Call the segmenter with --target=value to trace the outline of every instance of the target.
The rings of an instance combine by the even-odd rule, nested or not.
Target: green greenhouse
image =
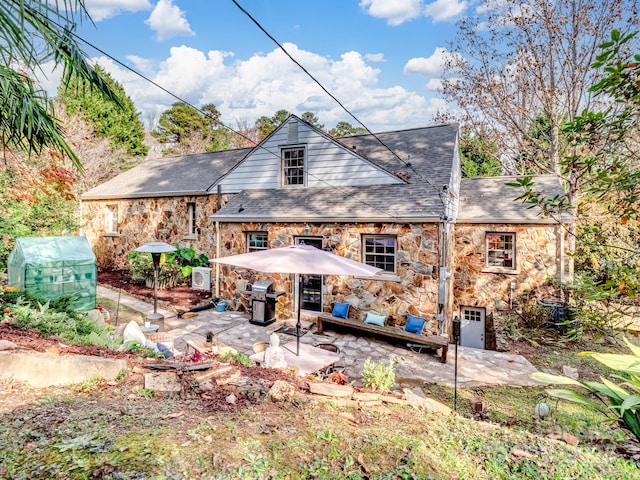
[[[8,282],[9,286],[23,289],[33,294],[44,298],[51,299],[67,296],[72,296],[78,298],[73,307],[79,311],[87,311],[95,308],[96,302],[97,276],[96,258],[85,236],[69,236],[67,237],[18,237],[8,259]]]

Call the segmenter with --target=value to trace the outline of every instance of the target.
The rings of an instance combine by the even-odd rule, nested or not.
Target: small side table
[[[141,326],[140,328],[143,333],[154,333],[159,331],[159,327],[161,327],[157,324],[150,324],[150,326],[149,327]]]

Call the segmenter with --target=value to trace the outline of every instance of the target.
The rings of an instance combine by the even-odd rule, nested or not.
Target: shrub
[[[391,361],[387,364],[383,361],[376,362],[372,361],[368,357],[365,361],[363,368],[363,380],[366,387],[375,390],[383,392],[389,391],[395,382],[395,362]]]
[[[535,380],[557,385],[569,385],[576,386],[585,391],[589,396],[583,395],[575,391],[566,389],[551,389],[547,390],[550,395],[584,405],[588,408],[599,412],[617,422],[620,427],[629,431],[640,441],[640,348],[632,344],[624,337],[625,343],[631,351],[631,355],[583,352],[579,355],[590,355],[597,361],[610,368],[616,373],[614,377],[620,382],[616,383],[601,376],[602,382],[586,381],[582,383],[569,377],[553,375],[542,372],[538,372],[530,376]]]
[[[209,264],[209,258],[203,253],[198,255],[193,248],[181,248],[176,244],[176,251],[169,254],[168,258],[175,261],[179,265],[181,266],[182,277],[189,278],[191,275],[193,267],[206,266]]]
[[[131,267],[131,280],[136,283],[146,283],[147,286],[153,287],[154,269],[151,254],[134,251],[127,256]],[[160,266],[158,274],[158,288],[169,288],[180,283],[185,279],[182,273],[182,268],[178,263],[174,257],[163,253],[160,257]]]

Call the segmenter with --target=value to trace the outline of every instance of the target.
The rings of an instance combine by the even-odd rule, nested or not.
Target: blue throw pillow
[[[366,323],[384,327],[385,323],[386,317],[385,315],[379,315],[369,312],[368,312],[364,322]]]
[[[425,324],[425,319],[409,314],[407,316],[407,321],[404,330],[411,333],[421,334]]]
[[[343,318],[347,319],[348,315],[349,305],[348,303],[334,302],[334,306],[332,314],[332,316]]]

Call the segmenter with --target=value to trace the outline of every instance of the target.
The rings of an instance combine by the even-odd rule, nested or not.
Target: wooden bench
[[[441,362],[446,363],[448,347],[448,338],[440,336],[434,335],[417,334],[406,331],[400,327],[390,326],[379,327],[381,326],[365,323],[364,321],[347,318],[335,317],[328,313],[319,313],[317,319],[317,333],[322,334],[326,325],[331,324],[349,328],[377,335],[404,341],[414,344],[424,345],[436,349],[441,349]]]

